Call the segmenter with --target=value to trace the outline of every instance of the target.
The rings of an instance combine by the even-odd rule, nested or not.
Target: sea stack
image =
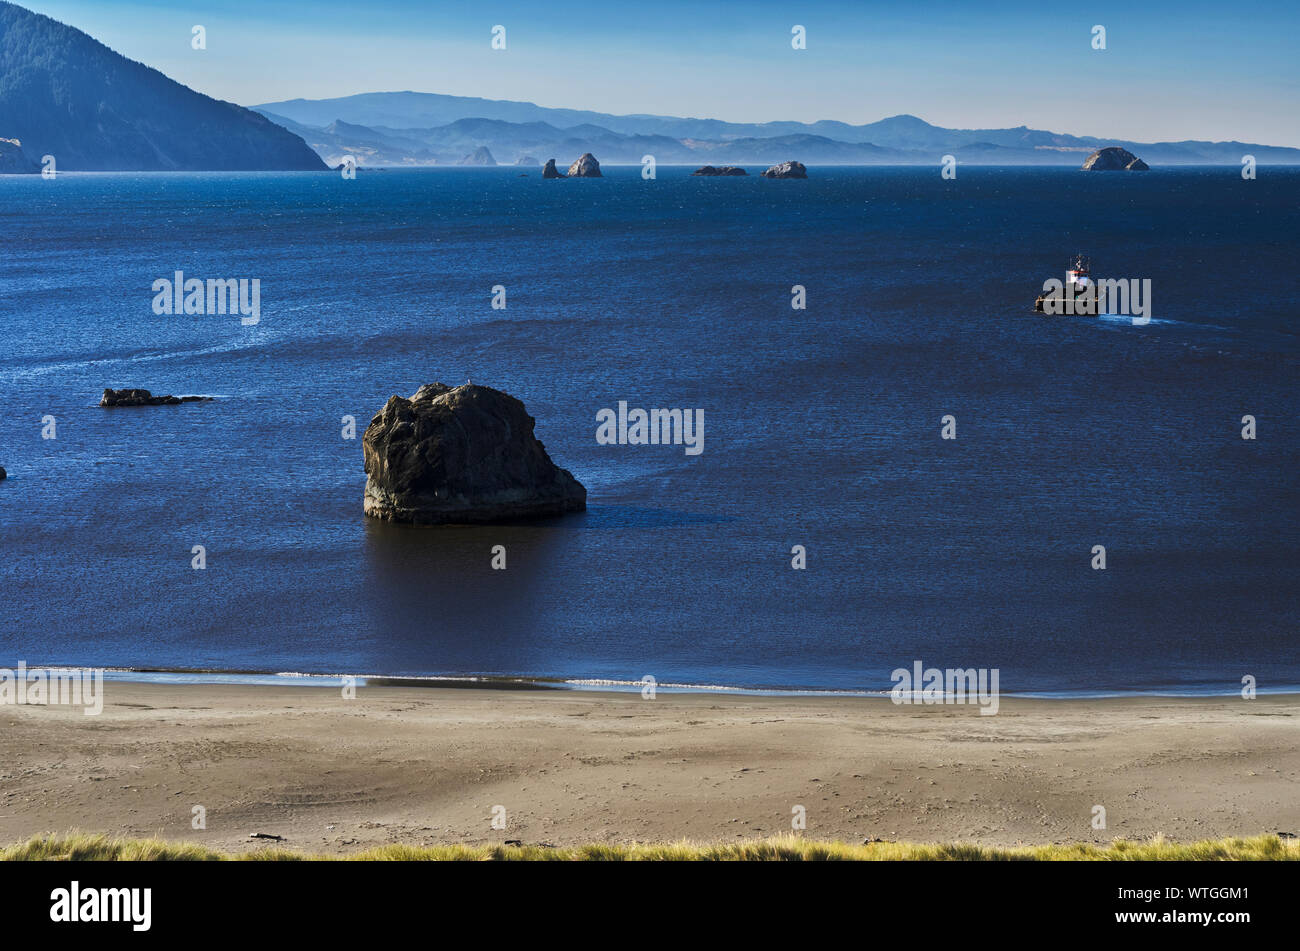
[[[603,177],[598,162],[590,152],[584,154],[569,167],[566,177]]]
[[[1107,147],[1096,151],[1089,156],[1082,165],[1082,170],[1125,170],[1138,171],[1149,170],[1149,166],[1142,160],[1123,148],[1119,147]]]
[[[543,169],[542,176],[545,179],[555,179],[564,178],[565,176],[557,170],[554,157],[547,161]]]
[[[762,177],[777,179],[807,179],[806,167],[798,161],[787,161],[770,167],[762,173]]]
[[[480,166],[496,166],[497,163],[491,153],[487,146],[480,146],[472,153],[462,158],[458,163],[459,165]]]
[[[211,401],[213,397],[201,396],[181,396],[164,395],[154,396],[149,390],[134,388],[126,389],[105,389],[99,404],[103,408],[134,407],[168,405],[177,405],[188,402]]]
[[[440,383],[424,384],[410,399],[394,394],[367,427],[362,440],[366,480],[364,514],[383,520],[421,524],[489,523],[581,511],[586,507],[586,489],[567,471],[554,464],[533,432],[535,422],[521,401],[499,390],[472,384],[452,388]]]

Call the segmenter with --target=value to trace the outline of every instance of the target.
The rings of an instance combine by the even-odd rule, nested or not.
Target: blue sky
[[[200,91],[247,105],[295,97],[324,98],[362,92],[409,89],[613,112],[705,116],[740,121],[837,119],[858,124],[905,112],[951,128],[1028,126],[1142,141],[1187,139],[1237,140],[1300,147],[1300,1],[1259,0],[1248,4],[1148,2],[954,2],[950,0],[825,2],[621,0],[590,4],[387,0],[28,0],[23,5],[61,20]],[[206,26],[209,47],[200,53],[189,48],[192,25]],[[807,50],[790,48],[792,25],[807,27]],[[490,49],[491,28],[506,26],[507,50]],[[1091,48],[1092,27],[1106,26],[1107,50]]]

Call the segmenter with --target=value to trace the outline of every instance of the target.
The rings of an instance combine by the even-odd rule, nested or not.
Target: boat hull
[[[1099,312],[1097,298],[1092,294],[1082,294],[1077,296],[1051,295],[1042,295],[1037,298],[1034,305],[1035,312],[1048,316],[1096,316]]]

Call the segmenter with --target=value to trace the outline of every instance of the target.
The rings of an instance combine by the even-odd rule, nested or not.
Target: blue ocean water
[[[998,667],[1003,691],[1234,690],[1248,673],[1264,688],[1300,685],[1296,281],[1300,247],[1300,171],[1265,168],[1249,182],[1234,169],[1157,170],[1139,175],[964,167],[948,182],[935,169],[815,168],[807,181],[690,178],[688,169],[664,168],[649,182],[634,168],[608,168],[604,180],[545,181],[512,168],[399,170],[358,174],[114,174],[0,178],[6,252],[0,260],[0,512],[0,663],[402,675],[490,675],[826,689],[886,689],[894,667]],[[340,437],[344,415],[364,425],[390,395],[469,378],[523,398],[552,457],[589,487],[589,512],[559,520],[498,527],[410,528],[363,518],[361,442]],[[1099,276],[1152,279],[1153,321],[1034,317],[1032,298],[1082,250]],[[706,448],[597,446],[595,413],[623,399],[631,406],[703,408]],[[152,282],[180,270],[188,277],[261,279],[261,323],[245,327],[237,317],[154,315]],[[108,412],[95,406],[104,386],[219,396],[215,403]],[[508,570],[489,568],[494,544],[507,546]],[[806,546],[807,570],[791,570],[791,546]],[[793,284],[807,288],[807,310],[791,310]],[[506,286],[507,309],[491,309],[492,286]],[[191,569],[192,546],[206,546],[207,569]],[[946,414],[957,418],[957,440],[939,438]],[[1258,439],[1240,438],[1245,414],[1257,418]],[[1089,566],[1097,544],[1107,547],[1106,571]],[[58,438],[41,439],[44,416],[54,416]]]

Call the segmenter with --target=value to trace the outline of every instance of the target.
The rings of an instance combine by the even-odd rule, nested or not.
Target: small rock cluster
[[[544,166],[542,177],[548,179],[586,177],[590,178],[603,177],[600,168],[599,163],[590,152],[584,154],[569,167],[567,173],[560,173],[556,167],[555,159],[549,159]]]

